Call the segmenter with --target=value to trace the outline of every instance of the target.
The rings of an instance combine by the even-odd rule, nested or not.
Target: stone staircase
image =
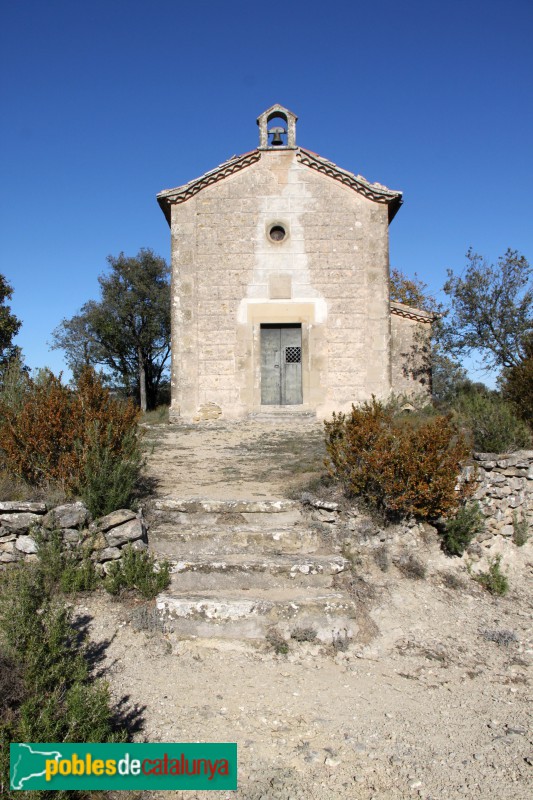
[[[172,563],[172,581],[170,587],[156,599],[160,614],[172,618],[173,629],[180,636],[186,637],[263,639],[269,628],[275,626],[286,638],[297,628],[312,628],[320,641],[331,642],[333,636],[355,636],[355,603],[347,594],[334,587],[334,576],[347,567],[348,562],[331,543],[331,538],[321,534],[319,525],[314,525],[304,513],[299,503],[282,499],[229,500],[185,499],[169,496],[155,500],[150,513],[150,548],[157,558],[167,558]],[[327,508],[317,512],[328,515]]]

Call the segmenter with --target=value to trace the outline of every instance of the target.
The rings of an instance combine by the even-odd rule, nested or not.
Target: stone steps
[[[299,507],[296,502],[285,499],[267,499],[263,500],[253,499],[222,499],[192,498],[180,498],[172,496],[166,496],[155,500],[154,507],[156,511],[171,511],[185,513],[206,513],[213,514],[242,513],[265,514],[276,514],[288,511],[294,511],[299,512]]]
[[[316,553],[321,545],[320,538],[316,532],[298,528],[287,529],[274,527],[271,531],[260,528],[231,526],[225,527],[218,525],[211,527],[175,526],[166,524],[157,528],[150,537],[150,546],[154,552],[172,561],[184,560],[189,557],[214,556],[226,555],[242,552],[261,554],[279,554]]]
[[[264,639],[269,629],[275,626],[287,639],[296,628],[311,628],[319,641],[331,642],[334,635],[346,636],[351,639],[357,633],[356,604],[342,592],[312,588],[298,589],[280,589],[275,587],[250,591],[235,590],[222,592],[216,590],[180,593],[174,591],[160,594],[157,599],[157,608],[161,614],[182,637]]]
[[[219,590],[223,592],[229,589],[248,590],[258,588],[320,587],[331,588],[334,576],[348,566],[347,560],[339,555],[317,555],[313,556],[293,555],[258,556],[244,552],[231,554],[226,557],[207,557],[174,561],[171,591],[181,592],[190,591]]]
[[[150,548],[157,557],[169,559],[172,566],[171,586],[157,598],[157,606],[162,616],[171,618],[173,630],[181,637],[238,638],[263,638],[270,627],[275,626],[287,637],[295,627],[311,627],[322,641],[331,642],[332,633],[353,636],[355,631],[355,605],[348,596],[334,588],[334,576],[348,566],[346,559],[321,537],[319,530],[308,522],[299,503],[278,498],[221,500],[202,498],[165,497],[156,501],[150,513]]]

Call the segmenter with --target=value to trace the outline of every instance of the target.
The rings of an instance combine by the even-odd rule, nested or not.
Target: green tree
[[[526,337],[523,344],[525,353],[523,359],[517,364],[504,370],[501,381],[502,394],[505,399],[513,404],[521,418],[533,429],[533,335]]]
[[[3,275],[0,275],[0,368],[4,367],[17,356],[20,356],[20,348],[14,345],[12,340],[16,335],[21,327],[21,323],[11,311],[10,306],[6,304],[6,300],[10,300],[14,291]]]
[[[159,388],[163,380],[170,352],[170,270],[165,260],[150,249],[142,248],[136,256],[128,257],[121,253],[116,257],[107,256],[110,272],[99,277],[101,300],[89,300],[77,315],[63,321],[53,333],[54,347],[65,350],[67,362],[76,377],[85,366],[99,367],[114,380],[119,382],[128,394],[136,394],[143,411],[155,407]]]
[[[514,250],[508,249],[494,266],[470,249],[466,254],[467,264],[462,276],[456,276],[450,269],[444,290],[451,300],[451,310],[443,329],[445,345],[448,352],[457,356],[463,356],[478,352],[487,369],[507,369],[518,366],[526,357],[526,340],[533,331],[533,271],[525,257]]]

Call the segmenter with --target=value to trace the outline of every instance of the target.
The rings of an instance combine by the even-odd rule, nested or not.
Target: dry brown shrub
[[[24,403],[17,408],[0,398],[0,446],[5,467],[10,473],[33,486],[42,486],[49,483],[58,484],[71,492],[77,492],[89,450],[96,434],[115,453],[119,454],[126,434],[136,428],[139,412],[133,404],[115,400],[92,369],[87,368],[82,372],[75,390],[63,385],[60,378],[48,371],[37,380],[22,375]]]
[[[374,399],[360,407],[353,406],[350,414],[334,414],[331,422],[326,422],[326,448],[330,461],[330,474],[343,482],[350,493],[364,499],[366,503],[392,517],[414,516],[423,519],[433,519],[453,513],[473,488],[463,483],[459,491],[455,490],[462,463],[470,453],[463,435],[454,428],[450,416],[440,416],[411,420],[395,416],[394,411]]]

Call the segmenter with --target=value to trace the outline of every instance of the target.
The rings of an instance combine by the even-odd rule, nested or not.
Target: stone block
[[[16,549],[23,553],[28,554],[32,554],[37,553],[38,549],[37,545],[35,541],[31,536],[25,535],[21,535],[16,539],[15,544]]]
[[[121,550],[117,547],[108,547],[98,552],[97,556],[97,560],[101,562],[116,560],[121,557]]]
[[[89,521],[90,515],[88,509],[80,502],[76,502],[58,506],[47,513],[44,518],[42,524],[50,530],[58,528],[62,529],[73,528],[80,528],[86,525]]]
[[[515,509],[522,505],[524,501],[524,496],[520,494],[515,495],[511,495],[508,499],[508,504],[510,508]]]
[[[517,467],[508,467],[510,468],[503,469],[502,472],[505,476],[510,477],[520,478],[525,477],[524,470]]]
[[[62,529],[62,536],[64,541],[70,544],[78,544],[82,540],[83,536],[81,532],[75,529],[70,528],[68,529]]]
[[[5,513],[1,515],[0,520],[3,528],[9,531],[14,531],[22,533],[28,531],[33,526],[37,525],[41,522],[42,518],[40,515],[28,512],[21,512],[19,513]]]
[[[119,509],[101,518],[94,523],[95,527],[103,532],[106,532],[112,528],[123,524],[137,517],[136,512],[128,509]]]
[[[36,514],[42,514],[46,513],[46,504],[41,502],[10,501],[0,502],[0,514],[14,512],[28,512]]]
[[[503,485],[503,486],[490,487],[487,492],[490,497],[498,498],[500,499],[507,496],[511,494],[511,489],[507,486]]]
[[[106,540],[109,547],[118,547],[142,538],[145,534],[145,530],[141,518],[134,518],[129,521],[124,523],[109,530],[105,535]]]

